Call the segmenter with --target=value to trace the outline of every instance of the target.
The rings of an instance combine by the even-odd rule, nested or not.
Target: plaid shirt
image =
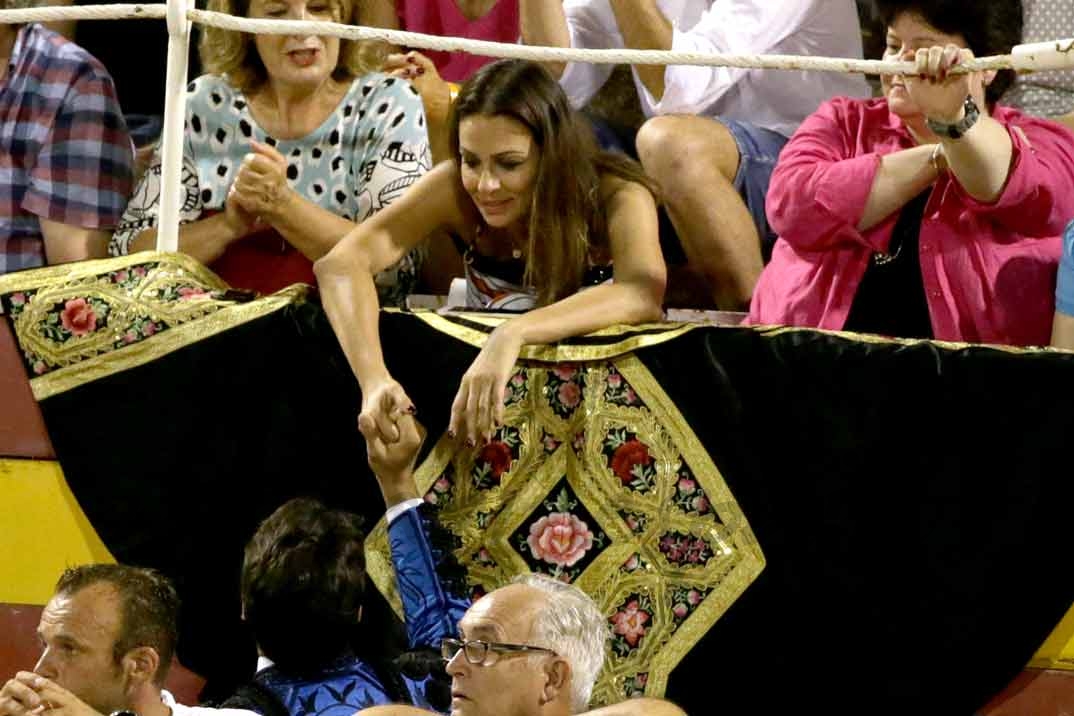
[[[45,265],[46,259],[39,218],[83,228],[110,229],[118,224],[132,188],[133,150],[110,75],[91,55],[59,35],[34,23],[20,28],[0,94],[0,273]]]

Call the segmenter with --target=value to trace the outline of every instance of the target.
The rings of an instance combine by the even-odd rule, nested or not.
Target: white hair
[[[546,603],[538,613],[532,628],[536,644],[553,650],[567,661],[571,670],[571,705],[573,713],[581,713],[587,709],[595,682],[603,665],[606,641],[609,635],[607,621],[591,597],[577,587],[541,574],[524,574],[516,577],[513,582],[531,587],[545,593],[548,597]]]

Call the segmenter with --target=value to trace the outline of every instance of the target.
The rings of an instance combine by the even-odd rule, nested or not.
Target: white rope
[[[908,74],[914,71],[914,63],[856,59],[802,56],[680,52],[615,49],[605,50],[541,47],[458,38],[335,23],[242,18],[205,10],[189,9],[186,14],[188,19],[203,25],[236,31],[264,34],[317,35],[338,37],[351,40],[378,40],[401,46],[448,52],[463,52],[484,56],[525,59],[543,62],[582,62],[604,64],[716,66],[747,69],[798,70],[869,74]],[[1022,71],[1074,67],[1074,40],[1062,40],[1016,47],[1012,54],[977,58],[955,71],[975,71],[1014,68]],[[144,5],[108,5],[77,7],[50,7],[0,11],[0,23],[41,21],[147,18],[165,18],[166,12],[164,4]]]
[[[109,4],[86,6],[58,6],[0,10],[0,24],[20,24],[34,22],[42,23],[69,20],[107,20],[130,19],[164,19],[166,15],[166,4]]]

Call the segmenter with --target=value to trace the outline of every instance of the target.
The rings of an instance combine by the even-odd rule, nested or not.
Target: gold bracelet
[[[946,157],[945,160],[945,166],[942,170],[939,163],[939,158],[943,153],[943,145],[940,143],[936,143],[930,155],[930,163],[938,175],[946,169]]]

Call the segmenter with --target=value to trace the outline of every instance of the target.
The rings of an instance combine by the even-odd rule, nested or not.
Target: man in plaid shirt
[[[81,48],[38,24],[0,26],[0,274],[26,268],[106,256],[108,238],[120,219],[132,189],[133,149],[110,76],[101,64]],[[27,0],[0,0],[0,9],[28,6]]]

